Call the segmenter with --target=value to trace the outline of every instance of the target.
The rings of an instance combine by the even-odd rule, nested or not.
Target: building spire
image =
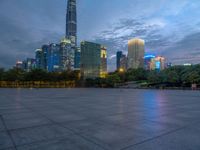
[[[77,19],[76,4],[76,0],[68,0],[67,7],[66,22],[66,38],[69,38],[74,46],[77,46]]]

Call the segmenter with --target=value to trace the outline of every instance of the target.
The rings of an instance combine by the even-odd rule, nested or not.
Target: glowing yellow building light
[[[120,67],[119,72],[123,73],[125,71],[123,70],[125,69],[121,68]]]
[[[101,50],[101,58],[107,58],[107,51],[105,50]]]
[[[100,72],[100,78],[106,78],[107,74],[107,72]]]

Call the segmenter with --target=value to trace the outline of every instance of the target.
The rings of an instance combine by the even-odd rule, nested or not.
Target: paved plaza
[[[200,91],[171,91],[122,89],[0,89],[0,150],[200,150]]]

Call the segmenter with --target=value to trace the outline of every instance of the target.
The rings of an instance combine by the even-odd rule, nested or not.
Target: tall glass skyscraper
[[[77,19],[76,4],[76,0],[68,0],[67,8],[66,21],[66,38],[70,39],[72,43],[72,46],[77,47]]]
[[[60,47],[60,67],[61,71],[69,70],[73,70],[74,68],[74,55],[75,51],[74,50],[71,46],[71,41],[68,39],[65,38],[61,40]]]
[[[120,60],[122,56],[122,51],[118,51],[116,55],[116,67],[118,71],[120,68]]]
[[[107,51],[106,47],[103,46],[99,44],[85,41],[81,42],[81,75],[84,79],[91,78],[99,78],[97,77],[105,78],[107,74]]]

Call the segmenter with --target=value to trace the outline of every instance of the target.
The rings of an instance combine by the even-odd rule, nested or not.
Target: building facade
[[[81,42],[81,75],[84,79],[91,78],[105,77],[105,76],[107,73],[107,52],[106,48],[100,45],[100,44],[84,41],[85,42]]]
[[[116,54],[116,69],[119,70],[120,68],[120,60],[122,56],[123,52],[122,54],[122,51],[118,51]]]
[[[71,40],[72,47],[77,47],[77,17],[76,4],[76,0],[68,0],[67,7],[66,22],[66,38]]]
[[[157,56],[153,55],[145,55],[144,60],[144,66],[146,70],[152,70],[152,59],[153,59]]]
[[[60,47],[60,64],[59,66],[61,71],[72,70],[74,70],[74,58],[75,54],[74,54],[75,52],[73,48],[71,46],[71,41],[68,39],[64,38],[61,40]]]
[[[131,69],[144,68],[144,60],[145,46],[144,48],[145,44],[144,40],[135,38],[136,39],[129,40],[128,43],[128,69]]]
[[[79,47],[77,47],[75,53],[75,58],[74,63],[75,61],[74,69],[76,70],[80,70],[80,62],[81,52],[81,48]]]
[[[49,45],[49,47],[47,55],[47,71],[50,72],[57,72],[61,71],[60,68],[60,46],[59,44],[55,44],[53,43]]]
[[[43,58],[42,56],[43,68],[44,70],[48,71],[47,66],[48,68],[48,54],[50,47],[49,45],[44,45],[42,46]]]
[[[43,62],[44,58],[43,60],[44,55],[43,57],[43,53],[42,49],[36,49],[35,52],[36,68],[40,69],[44,69],[44,60]]]
[[[23,64],[23,69],[27,72],[31,72],[29,71],[36,69],[36,60],[32,58],[26,58],[28,59],[24,60],[22,66]]]
[[[156,56],[158,57],[152,58],[151,63],[150,70],[156,70],[161,71],[165,69],[165,58],[160,56]]]
[[[100,71],[100,76],[101,78],[105,78],[107,75],[107,48],[105,46],[101,46],[101,52],[100,50],[101,54],[101,58]]]
[[[24,70],[23,63],[22,61],[17,61],[15,67],[15,68]]]
[[[122,72],[126,72],[127,70],[127,59],[126,55],[122,54],[121,58],[120,59],[120,67],[119,71]]]

